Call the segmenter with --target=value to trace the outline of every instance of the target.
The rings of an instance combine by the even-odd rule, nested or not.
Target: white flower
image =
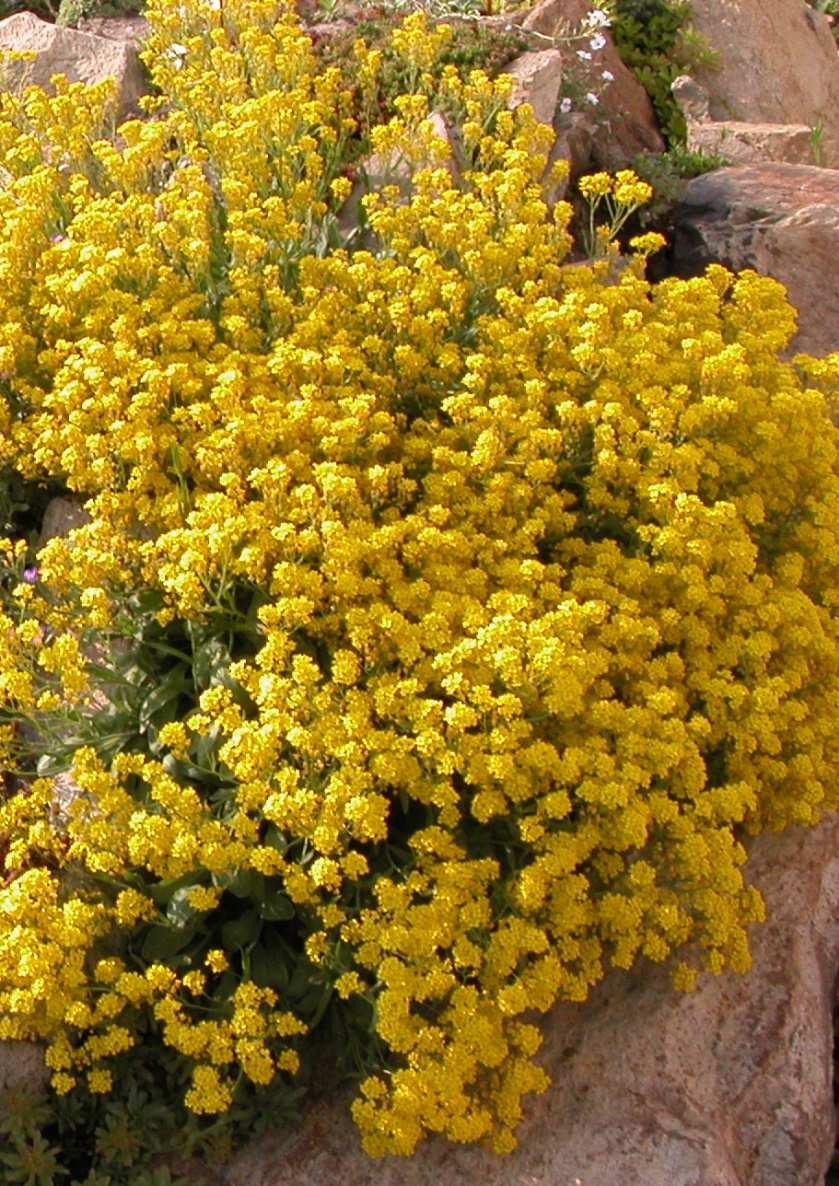
[[[572,109],[573,104],[571,98],[565,96],[560,103],[559,108],[562,113],[569,113]]]
[[[611,20],[608,14],[603,9],[593,9],[587,16],[585,23],[589,28],[608,28],[611,24]]]
[[[606,39],[604,35],[600,33],[596,33],[590,40],[590,46],[591,50],[596,51],[602,49],[606,44]]]
[[[597,105],[599,102],[598,96],[592,92],[588,92],[585,97],[588,102],[592,105]]]
[[[178,43],[174,43],[164,52],[164,56],[171,59],[173,63],[177,68],[181,68],[188,51],[184,45]]]
[[[576,51],[577,55],[580,59],[587,60],[591,60],[592,55],[588,52],[583,50]]]
[[[612,72],[608,70],[604,70],[601,75],[602,79],[608,83],[614,80],[614,76]]]

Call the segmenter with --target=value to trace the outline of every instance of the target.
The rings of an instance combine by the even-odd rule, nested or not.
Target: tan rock
[[[503,72],[509,74],[515,79],[516,85],[510,100],[511,107],[529,102],[539,122],[552,125],[556,113],[562,79],[562,53],[556,49],[545,49],[526,52],[507,65]]]
[[[627,163],[640,152],[661,152],[664,148],[649,98],[644,89],[620,59],[607,29],[601,31],[606,42],[602,49],[594,52],[590,63],[576,59],[575,70],[579,70],[581,80],[601,99],[595,110],[599,120],[592,146],[595,162],[603,168],[617,168]],[[568,29],[578,29],[592,7],[588,0],[541,0],[518,24],[523,30],[541,38],[539,45]],[[565,53],[570,57],[579,48],[587,53],[585,42],[579,42]],[[605,85],[601,75],[604,69],[613,75],[613,81]]]
[[[701,77],[711,96],[711,118],[716,119],[816,126],[821,121],[824,126],[824,165],[839,166],[839,55],[826,17],[799,0],[692,0],[693,25],[720,55],[719,70],[704,72]]]
[[[87,33],[113,40],[130,42],[138,45],[144,40],[150,29],[147,21],[144,17],[137,15],[125,15],[123,16],[91,16],[81,19],[77,26],[78,30]]]
[[[716,170],[690,181],[675,212],[672,254],[675,271],[681,275],[697,275],[713,260],[735,270],[750,268],[783,282],[799,315],[799,330],[790,349],[821,355],[839,349],[839,218],[839,171],[803,165],[769,163]]]
[[[631,974],[612,973],[583,1005],[564,1005],[550,1016],[542,1059],[554,1081],[546,1095],[530,1100],[517,1151],[504,1158],[476,1149],[429,1141],[413,1159],[370,1161],[361,1154],[344,1099],[316,1104],[295,1131],[271,1135],[242,1152],[224,1171],[228,1186],[450,1186],[479,1181],[484,1186],[761,1186],[816,1186],[823,1181],[833,1146],[832,1051],[833,992],[839,961],[839,817],[831,815],[817,828],[761,837],[753,845],[747,873],[765,895],[770,921],[752,931],[753,970],[746,976],[705,977],[694,994],[676,995],[661,967],[647,966]]]
[[[90,522],[90,517],[84,508],[82,500],[76,496],[65,497],[56,497],[51,499],[45,508],[39,540],[39,548],[53,538],[65,538],[73,528],[82,526]]]
[[[768,161],[807,165],[815,163],[810,128],[804,125],[789,125],[724,121],[713,121],[706,123],[687,123],[687,144],[688,150],[723,156],[733,164],[757,164]]]
[[[4,72],[8,85],[37,85],[49,89],[51,75],[64,74],[71,82],[98,83],[107,78],[114,78],[116,85],[115,111],[118,119],[122,119],[133,113],[137,100],[146,90],[141,66],[135,46],[128,40],[102,36],[58,26],[42,20],[30,12],[22,12],[0,21],[0,50],[33,52],[37,55],[33,61],[4,63]]]
[[[350,195],[338,215],[338,227],[345,239],[355,234],[360,222],[362,212],[361,201],[365,196],[386,186],[397,186],[406,201],[411,191],[413,174],[417,169],[429,166],[428,155],[419,145],[416,160],[409,160],[401,151],[395,150],[388,154],[376,153],[360,162],[358,169],[358,178]],[[432,112],[428,117],[431,133],[431,142],[438,141],[445,147],[443,164],[454,177],[458,172],[454,139],[444,118],[437,112]],[[372,247],[372,237],[368,230],[362,237],[364,246]]]
[[[36,1093],[45,1087],[48,1077],[48,1071],[45,1065],[41,1047],[30,1041],[0,1041],[0,1092],[8,1090],[25,1090]]]
[[[706,88],[690,76],[679,76],[672,85],[672,94],[685,119],[687,132],[686,141],[688,149],[725,157],[733,164],[758,164],[764,161],[775,161],[799,164],[818,164],[812,129],[802,124],[793,125],[735,121],[715,121],[710,118],[710,95]]]
[[[706,123],[711,121],[710,108],[710,96],[708,90],[695,79],[687,75],[681,75],[675,79],[671,86],[672,95],[687,123]]]
[[[549,156],[549,169],[556,160],[567,160],[569,164],[569,172],[567,178],[548,192],[547,197],[551,205],[565,197],[574,182],[589,169],[592,159],[594,128],[588,117],[584,113],[573,112],[558,115],[555,122],[556,140]]]

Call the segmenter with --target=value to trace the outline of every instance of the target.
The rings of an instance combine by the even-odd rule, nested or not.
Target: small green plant
[[[61,0],[57,11],[56,24],[74,27],[83,19],[93,16],[115,16],[134,15],[140,12],[143,6],[143,0]]]
[[[822,144],[824,133],[824,125],[821,119],[811,128],[810,137],[810,143],[813,161],[816,166],[821,166],[823,163],[823,153]]]
[[[652,186],[653,196],[641,215],[644,224],[657,226],[665,222],[669,211],[679,201],[687,180],[718,168],[724,168],[732,163],[725,156],[689,150],[677,145],[660,154],[638,154],[631,163],[637,174]]]
[[[287,1123],[294,1118],[301,1089],[277,1091],[277,1087],[246,1091],[228,1114],[210,1119],[198,1118],[179,1103],[185,1080],[176,1060],[147,1045],[123,1054],[113,1088],[105,1097],[82,1089],[63,1097],[45,1088],[40,1094],[23,1088],[0,1091],[0,1182],[5,1186],[205,1186],[204,1167],[225,1162],[239,1143],[264,1131],[270,1117],[272,1123]],[[189,1160],[189,1177],[180,1176],[176,1168]]]
[[[374,83],[355,110],[360,130],[349,147],[348,155],[352,158],[361,157],[369,151],[369,134],[372,127],[395,114],[394,100],[400,95],[408,93],[418,85],[419,77],[412,76],[403,56],[395,50],[392,41],[394,30],[399,28],[404,18],[394,10],[388,11],[383,7],[365,10],[351,28],[313,42],[319,61],[324,68],[334,66],[342,72],[344,86],[358,96],[356,63],[352,52],[353,44],[361,37],[380,57]],[[438,79],[447,67],[454,67],[464,79],[474,70],[479,69],[492,76],[529,47],[528,38],[517,30],[500,28],[470,21],[453,21],[450,35],[442,40],[430,74]]]
[[[0,0],[0,20],[26,10],[46,20],[65,26],[75,27],[82,19],[92,16],[120,16],[139,13],[144,5],[144,0]]]
[[[689,0],[616,0],[616,17],[612,30],[615,44],[623,60],[647,90],[663,135],[670,146],[684,143],[686,136],[685,120],[671,94],[672,84],[678,75],[716,68],[719,56],[690,24],[691,10]]]
[[[24,11],[29,11],[46,20],[55,21],[58,10],[58,2],[54,3],[50,0],[0,0],[0,20]]]

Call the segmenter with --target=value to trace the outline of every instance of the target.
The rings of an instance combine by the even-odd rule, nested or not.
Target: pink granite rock
[[[775,1186],[816,1186],[823,1181],[833,1146],[832,1015],[839,958],[839,818],[834,813],[815,828],[761,837],[753,843],[747,872],[766,897],[769,921],[752,932],[753,970],[746,976],[705,977],[694,994],[676,995],[662,969],[650,965],[630,974],[612,973],[583,1005],[563,1005],[548,1018],[542,1059],[554,1082],[547,1094],[530,1100],[517,1151],[503,1158],[475,1148],[429,1141],[414,1158],[371,1161],[361,1153],[345,1099],[318,1102],[293,1131],[269,1136],[240,1153],[223,1173],[228,1186],[454,1186],[477,1181],[484,1186]]]
[[[710,96],[706,88],[689,76],[679,76],[672,84],[672,94],[686,121],[686,145],[690,151],[725,157],[732,164],[758,164],[768,161],[813,165],[818,164],[817,149],[814,145],[812,129],[805,124],[782,124],[725,120],[712,120],[710,116]]]
[[[77,26],[78,30],[87,33],[113,40],[130,42],[135,45],[140,45],[147,35],[149,30],[148,22],[144,17],[137,15],[124,15],[122,16],[91,16],[81,19]]]

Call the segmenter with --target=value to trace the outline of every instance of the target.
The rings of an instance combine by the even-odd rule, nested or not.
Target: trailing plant
[[[837,359],[780,361],[796,317],[775,281],[714,267],[703,278],[650,285],[643,268],[659,237],[639,236],[616,277],[614,243],[590,264],[567,265],[569,205],[547,209],[542,188],[551,136],[527,108],[509,109],[512,80],[438,65],[451,34],[411,16],[390,37],[400,76],[412,83],[383,124],[373,120],[383,53],[359,41],[352,89],[337,66],[323,68],[294,11],[269,0],[153,0],[145,56],[159,92],[114,143],[103,134],[108,87],[0,95],[6,184],[0,192],[0,366],[7,378],[0,419],[0,463],[27,482],[59,481],[83,498],[90,521],[39,549],[12,534],[2,541],[1,744],[10,779],[0,808],[6,882],[0,890],[0,1037],[43,1040],[54,1095],[92,1109],[111,1163],[130,1155],[128,1066],[158,1068],[165,1099],[195,1116],[196,1147],[228,1118],[289,1111],[316,1055],[327,1049],[358,1086],[353,1112],[369,1154],[410,1154],[429,1133],[510,1150],[526,1096],[547,1087],[533,1015],[584,997],[610,968],[666,960],[676,987],[749,964],[748,930],[764,910],[743,872],[747,834],[815,821],[836,805],[836,433],[828,412]],[[347,168],[362,127],[395,178],[363,200],[372,239],[364,250],[344,228]],[[112,1174],[50,1120],[35,1151],[77,1174]],[[635,177],[607,182],[614,223],[648,194]],[[456,150],[434,130],[440,109],[453,125]]]
[[[672,84],[679,75],[716,68],[718,55],[690,23],[691,9],[690,0],[615,0],[615,17],[612,32],[616,47],[626,65],[630,67],[649,95],[663,135],[668,145],[672,147],[683,144],[687,135],[684,119],[671,93]]]

